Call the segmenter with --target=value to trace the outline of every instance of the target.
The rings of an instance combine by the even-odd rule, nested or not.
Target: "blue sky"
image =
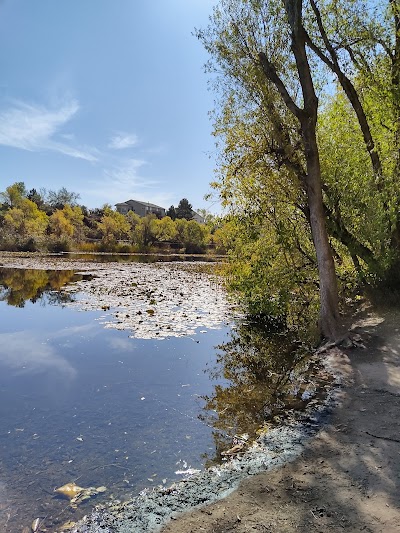
[[[207,77],[203,68],[208,56],[192,33],[195,28],[205,27],[216,0],[1,0],[0,6],[0,191],[15,181],[24,181],[28,188],[59,190],[62,186],[81,195],[81,202],[91,208],[131,199],[149,201],[167,208],[185,196],[195,208],[205,207],[216,213],[219,207],[203,199],[213,178],[215,151],[208,112],[213,108],[213,95],[207,88]]]

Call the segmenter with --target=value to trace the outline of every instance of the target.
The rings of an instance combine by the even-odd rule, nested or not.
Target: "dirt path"
[[[276,470],[250,477],[240,485],[239,489],[224,500],[182,516],[170,522],[162,531],[166,533],[291,532],[317,532],[356,531],[389,533],[400,532],[400,312],[386,312],[379,316],[369,315],[359,321],[357,325],[366,347],[346,351],[348,364],[353,376],[353,384],[347,388],[343,404],[334,414],[331,421],[307,446],[303,454],[294,462]]]

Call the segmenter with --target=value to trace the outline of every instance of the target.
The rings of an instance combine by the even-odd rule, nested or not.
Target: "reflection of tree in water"
[[[215,368],[209,370],[212,378],[228,380],[226,385],[216,385],[212,396],[203,397],[206,402],[201,418],[214,429],[213,435],[216,447],[216,456],[208,461],[208,466],[213,462],[220,461],[221,452],[231,447],[233,435],[249,434],[250,438],[255,436],[258,429],[267,421],[275,423],[291,409],[300,409],[305,407],[315,391],[314,378],[317,371],[309,356],[310,351],[289,332],[277,333],[267,332],[259,326],[242,323],[233,332],[230,341],[218,347],[219,351]]]
[[[44,296],[46,293],[46,303],[55,304],[65,303],[72,300],[71,295],[61,292],[61,288],[72,281],[78,281],[83,277],[75,274],[73,270],[47,270],[0,268],[0,301],[6,301],[8,305],[19,307],[24,307],[26,301],[28,300],[34,303],[38,301],[42,304],[45,304]]]

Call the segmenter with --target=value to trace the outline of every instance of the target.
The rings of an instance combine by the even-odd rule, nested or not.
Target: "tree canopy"
[[[301,300],[305,306],[313,300],[316,287],[319,291],[320,326],[326,337],[338,337],[337,293],[333,257],[342,287],[344,278],[384,282],[399,262],[399,89],[399,3],[395,0],[369,3],[367,8],[361,1],[271,0],[221,0],[215,8],[208,27],[196,33],[210,54],[209,67],[218,97],[218,105],[214,113],[214,132],[219,141],[219,176],[214,184],[238,231],[231,235],[231,263],[230,282],[254,312],[279,313],[288,318]]]
[[[17,182],[7,187],[0,195],[0,249],[33,251],[38,250],[49,250],[53,252],[68,251],[73,248],[91,251],[119,251],[128,252],[147,251],[155,245],[168,249],[170,246],[174,249],[192,253],[204,253],[211,240],[211,229],[192,220],[181,218],[174,220],[168,216],[159,219],[153,214],[142,217],[132,211],[124,215],[116,211],[108,204],[91,210],[75,204],[80,194],[68,191],[64,187],[52,195],[41,189],[31,189],[28,193],[23,182]],[[183,214],[189,215],[183,210],[191,207],[187,200],[181,204]],[[49,198],[54,200],[50,206]]]
[[[175,216],[177,219],[181,219],[192,220],[193,216],[193,210],[192,206],[186,198],[182,198],[184,199],[181,199],[176,209],[175,210]]]

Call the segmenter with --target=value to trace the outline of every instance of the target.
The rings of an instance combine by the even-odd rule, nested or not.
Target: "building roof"
[[[160,209],[166,209],[162,207],[148,202],[144,202],[130,199],[124,202],[119,203],[115,204],[116,206],[125,205],[130,205],[133,203],[140,204],[144,206]]]

